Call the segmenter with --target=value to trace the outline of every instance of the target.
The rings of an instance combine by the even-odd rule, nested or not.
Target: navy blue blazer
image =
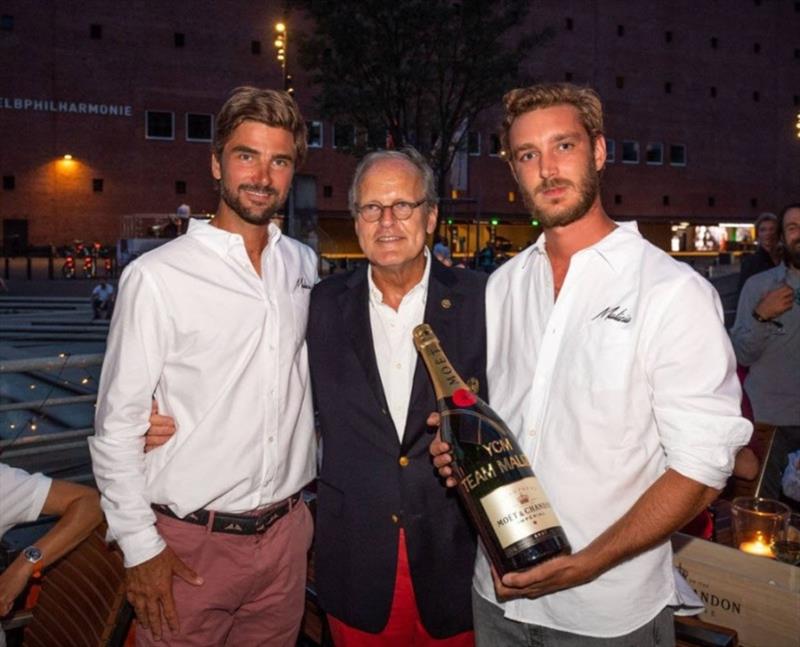
[[[318,488],[315,545],[315,574],[318,597],[324,610],[351,626],[370,632],[380,632],[388,621],[395,582],[399,529],[405,532],[412,580],[422,622],[433,638],[448,637],[472,628],[470,593],[477,539],[453,490],[443,487],[435,472],[427,449],[433,437],[424,421],[435,408],[435,396],[423,363],[417,360],[406,426],[401,444],[389,413],[375,357],[369,316],[367,271],[365,266],[348,274],[335,275],[319,283],[312,292],[307,337],[314,395],[322,439],[322,464]],[[447,268],[432,259],[424,319],[441,339],[443,349],[464,379],[477,378],[482,397],[486,398],[485,275],[468,270]]]

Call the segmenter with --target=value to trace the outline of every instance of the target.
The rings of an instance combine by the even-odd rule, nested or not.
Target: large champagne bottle
[[[528,568],[553,557],[572,552],[569,543],[525,456],[508,427],[488,405],[473,393],[455,370],[442,350],[438,339],[428,324],[422,324],[414,329],[414,343],[425,363],[432,381],[441,418],[440,429],[442,439],[450,445],[454,461],[452,465],[459,495],[480,536],[495,569],[499,574]]]

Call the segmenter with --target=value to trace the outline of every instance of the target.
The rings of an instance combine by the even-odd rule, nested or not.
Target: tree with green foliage
[[[411,144],[427,156],[437,174],[440,195],[446,195],[446,176],[478,113],[499,103],[504,92],[525,83],[524,64],[537,44],[549,36],[549,32],[527,33],[525,26],[530,0],[464,0],[460,3],[446,0],[296,0],[292,5],[305,11],[314,26],[314,33],[298,35],[299,60],[317,87],[316,106],[325,119],[353,125],[358,133],[352,151],[359,156],[371,148]]]

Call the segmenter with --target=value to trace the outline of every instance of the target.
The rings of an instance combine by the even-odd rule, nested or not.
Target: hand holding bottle
[[[451,451],[450,445],[441,439],[441,435],[438,429],[441,420],[440,415],[436,412],[432,412],[426,421],[428,426],[438,428],[435,436],[429,447],[429,451],[432,457],[432,461],[440,476],[444,480],[446,487],[454,487],[459,483],[453,475],[453,471],[450,465],[453,459]]]

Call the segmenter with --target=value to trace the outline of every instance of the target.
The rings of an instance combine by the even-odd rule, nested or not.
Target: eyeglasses
[[[357,211],[360,217],[366,222],[372,223],[380,220],[385,209],[390,209],[394,217],[398,220],[407,220],[412,214],[415,209],[427,201],[424,198],[416,202],[399,201],[395,202],[390,205],[385,205],[378,203],[368,203],[357,207]]]

